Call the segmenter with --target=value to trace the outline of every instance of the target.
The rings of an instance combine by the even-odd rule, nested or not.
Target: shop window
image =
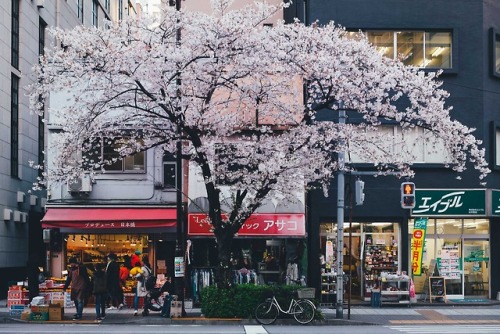
[[[464,230],[463,234],[489,234],[489,220],[487,219],[464,219],[464,227],[463,225]]]
[[[434,69],[451,69],[453,65],[452,62],[452,33],[449,31],[366,31],[367,38],[374,46],[380,54],[390,58],[402,60],[404,64],[421,68]]]
[[[461,234],[462,232],[462,220],[460,219],[448,219],[444,220],[438,220],[436,223],[436,234]]]
[[[84,145],[83,162],[85,166],[96,169],[101,169],[100,165],[103,164],[103,169],[107,172],[138,173],[143,173],[145,170],[145,152],[143,151],[135,152],[134,154],[123,156],[132,150],[136,151],[137,144],[142,145],[141,141],[136,143],[128,140],[127,138],[118,137],[116,138],[102,138],[91,141],[93,142],[87,141]]]

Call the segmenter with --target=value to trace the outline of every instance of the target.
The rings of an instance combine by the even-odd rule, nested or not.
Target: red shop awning
[[[141,228],[176,227],[176,208],[76,208],[72,208],[49,208],[42,220],[42,228],[70,228],[79,229],[98,230],[130,228]]]

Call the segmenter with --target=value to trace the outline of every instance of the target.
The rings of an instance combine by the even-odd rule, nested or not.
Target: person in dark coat
[[[170,276],[165,283],[163,285],[160,290],[161,293],[164,293],[164,302],[161,311],[161,316],[163,317],[170,318],[170,313],[172,298],[173,300],[172,294],[173,290],[171,289],[173,288]]]
[[[75,257],[69,258],[70,269],[66,281],[64,285],[64,292],[71,284],[71,292],[70,296],[72,301],[74,301],[76,309],[76,313],[73,320],[78,320],[82,319],[82,315],[85,301],[87,294],[90,281],[87,271],[83,263],[78,263]]]
[[[123,294],[122,289],[120,285],[119,274],[120,269],[118,263],[116,262],[117,258],[116,254],[110,253],[108,256],[108,262],[106,268],[107,291],[110,297],[111,305],[108,309],[121,309],[123,306]]]
[[[39,286],[41,275],[43,276],[39,268],[40,264],[39,255],[35,253],[31,253],[29,257],[27,263],[27,273],[29,293],[29,302],[31,303],[32,300],[39,295]]]
[[[95,271],[93,277],[93,293],[95,297],[96,320],[99,321],[103,320],[105,317],[106,302],[107,294],[107,286],[106,275],[103,264],[97,263],[95,266]]]

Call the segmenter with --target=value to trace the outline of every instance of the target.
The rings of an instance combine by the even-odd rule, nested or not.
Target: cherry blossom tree
[[[402,176],[412,176],[411,163],[415,160],[414,143],[406,142],[404,134],[422,127],[421,138],[437,150],[446,152],[450,167],[459,173],[469,166],[476,167],[480,180],[489,173],[483,150],[469,128],[450,117],[451,107],[446,106],[447,92],[441,89],[436,73],[425,73],[379,55],[362,34],[352,34],[334,24],[306,26],[298,22],[291,24],[278,23],[269,28],[261,23],[284,8],[257,2],[242,9],[230,10],[231,0],[213,0],[211,15],[164,6],[161,18],[130,18],[102,29],[80,26],[70,30],[50,29],[58,44],[46,52],[36,70],[38,83],[30,88],[32,110],[41,114],[50,94],[64,94],[71,102],[63,106],[48,105],[48,114],[61,128],[51,147],[57,153],[42,182],[61,182],[86,172],[103,172],[112,161],[91,159],[97,138],[128,138],[118,153],[123,157],[155,147],[176,154],[176,143],[182,141],[182,158],[197,165],[203,178],[209,203],[209,216],[217,243],[221,271],[217,278],[221,281],[230,261],[231,242],[247,218],[270,196],[289,198],[313,184],[327,188],[339,167],[334,153],[344,151],[371,162],[379,173],[395,172]],[[347,124],[315,120],[316,113],[323,109],[336,114],[341,107],[361,116],[362,122]],[[223,215],[221,207],[223,189],[231,189],[230,210]],[[398,133],[379,130],[389,125],[399,129]]]

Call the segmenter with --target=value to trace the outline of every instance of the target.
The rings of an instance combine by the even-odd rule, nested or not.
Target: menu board
[[[438,277],[429,277],[429,289],[430,301],[431,303],[433,298],[444,298],[446,302],[446,278],[441,276]]]

